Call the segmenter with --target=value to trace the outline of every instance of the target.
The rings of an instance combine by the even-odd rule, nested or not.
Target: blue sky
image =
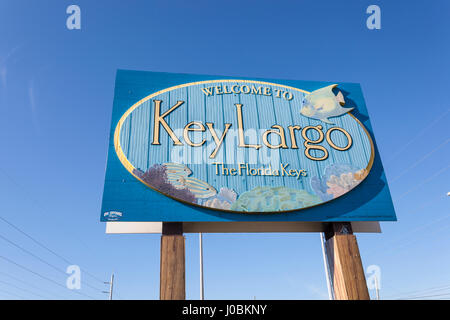
[[[0,134],[2,144],[0,163],[0,215],[74,264],[79,265],[98,279],[82,274],[82,293],[97,299],[107,298],[97,289],[107,289],[99,280],[107,280],[112,271],[116,274],[116,299],[159,299],[159,235],[105,235],[105,225],[99,222],[116,69],[124,69],[271,78],[361,83],[399,221],[382,224],[383,234],[357,234],[364,267],[377,264],[381,269],[381,298],[397,298],[418,295],[446,294],[435,298],[450,298],[450,289],[425,291],[430,288],[450,285],[449,231],[450,227],[449,138],[450,107],[446,93],[450,82],[449,3],[444,1],[183,1],[24,1],[3,0],[0,4]],[[212,299],[327,299],[327,292],[318,234],[208,234],[204,236],[205,298]],[[1,220],[0,235],[28,250],[54,267],[49,266],[0,238],[1,255],[35,272],[33,273],[0,258],[0,299],[23,298],[30,299],[51,298],[72,299],[87,298],[34,274],[41,274],[64,286],[66,262],[47,251]],[[198,236],[187,234],[186,239],[187,299],[199,299]],[[381,30],[368,30],[366,8],[373,3],[381,7]],[[81,7],[81,30],[68,30],[66,9],[72,3]]]

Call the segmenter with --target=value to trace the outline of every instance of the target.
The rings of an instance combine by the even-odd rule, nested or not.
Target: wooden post
[[[353,235],[350,223],[332,223],[326,233],[325,231],[328,263],[333,284],[334,295],[336,300],[370,300],[363,267],[355,235]]]
[[[182,223],[174,222],[163,223],[161,241],[160,281],[160,300],[185,300],[185,239],[183,235],[183,230]]]

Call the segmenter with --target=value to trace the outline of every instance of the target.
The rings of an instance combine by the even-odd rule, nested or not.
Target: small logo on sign
[[[104,212],[104,218],[105,216],[108,220],[115,221],[113,220],[118,220],[122,217],[122,213],[120,212],[114,211]]]

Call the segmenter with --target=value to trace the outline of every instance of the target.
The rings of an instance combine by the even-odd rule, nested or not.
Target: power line
[[[21,299],[25,300],[27,299],[19,295],[9,292],[5,290],[0,289],[0,292],[6,293],[6,294],[15,296]]]
[[[428,153],[424,156],[409,167],[401,172],[401,173],[394,178],[390,181],[392,183],[396,181],[407,172],[411,170],[430,156],[435,152],[444,146],[449,142],[450,142],[450,138],[448,139],[442,143],[437,147]]]
[[[60,254],[51,249],[23,230],[9,221],[5,218],[0,216],[0,220],[1,220],[17,231],[25,236],[31,240],[36,244],[43,248],[69,265],[73,265],[73,263]],[[79,267],[82,272],[102,284],[105,284],[105,281],[97,277],[88,271],[84,268]],[[0,167],[0,172],[1,172],[18,187],[21,189],[25,189],[19,184]],[[81,282],[87,285],[87,286],[92,288],[98,291],[102,291],[101,289],[91,286],[83,281]],[[35,204],[40,205],[36,200],[31,198],[32,197],[28,194],[29,197]],[[82,244],[81,240],[76,237],[74,238],[78,239]]]
[[[4,221],[6,223],[17,231],[24,235],[41,247],[45,249],[54,255],[70,265],[74,264],[61,255],[57,253],[53,250],[49,248],[24,231],[22,230],[6,219],[0,216],[0,220]],[[104,282],[105,281],[101,280],[95,276],[86,271],[85,269],[80,267],[80,270],[88,275],[92,278],[103,284]],[[99,290],[101,289],[96,289]]]
[[[50,267],[66,276],[67,276],[67,273],[54,265],[48,262],[26,249],[22,247],[16,243],[3,236],[0,233],[0,238],[7,242],[26,253]],[[82,281],[81,280],[82,283],[91,288],[97,291],[101,292],[103,290],[90,285]]]
[[[430,198],[429,197],[430,201],[425,202],[420,206],[416,208],[417,209],[411,211],[410,213],[415,213],[420,211],[426,207],[429,207],[431,203],[432,204],[434,204],[438,201],[436,200],[442,200],[448,196],[440,194],[432,198]]]
[[[397,295],[404,296],[413,296],[421,294],[428,294],[434,291],[439,291],[443,290],[450,289],[450,284],[444,284],[446,285],[437,286],[429,288],[422,289],[410,291],[403,292]],[[388,297],[391,297],[395,295],[390,294],[392,295],[388,295]]]
[[[435,297],[450,296],[450,292],[448,293],[432,295],[418,296],[414,297],[400,298],[396,300],[410,300],[417,299],[430,298]]]
[[[64,286],[52,279],[42,275],[34,271],[11,260],[3,256],[0,256],[0,259],[2,259],[23,269],[40,277],[56,285],[65,289],[69,290],[68,288]],[[96,299],[86,294],[73,290],[69,291],[84,296],[85,296],[91,299],[96,300]]]
[[[385,249],[386,247],[387,246],[383,247],[384,251],[383,254],[386,255],[392,254],[394,253],[398,253],[398,251],[420,240],[418,238],[414,238],[406,241],[398,241],[395,243],[400,243],[394,247],[394,246],[390,245],[387,249]],[[430,236],[428,240],[437,236],[442,236],[441,231],[442,231],[449,228],[450,224],[447,224],[442,227],[438,229]],[[411,250],[412,249],[408,249],[407,251]],[[447,217],[440,219],[441,220],[445,218]],[[421,228],[416,228],[419,229]]]
[[[428,238],[428,240],[441,236],[448,234],[446,233],[442,233],[442,232],[450,227],[450,224],[446,223],[448,224],[442,224],[441,227],[433,231],[431,235]],[[420,239],[416,237],[406,241],[403,243],[401,243],[395,247],[394,247],[389,250],[397,250],[407,246],[420,240]]]
[[[35,293],[29,290],[22,288],[10,283],[0,280],[0,283],[2,283],[9,286],[20,290],[31,294],[37,296],[42,297],[40,298],[48,299],[48,297],[43,296],[40,294]]]
[[[39,287],[22,280],[7,273],[3,272],[0,271],[0,274],[4,275],[10,278],[28,286],[42,291],[42,288]],[[55,293],[47,291],[45,291],[46,294],[50,294],[51,296],[55,296]],[[56,294],[56,296],[63,297],[61,296]],[[66,299],[65,297],[62,298]]]
[[[413,242],[408,238],[408,235],[418,233],[416,232],[422,230],[432,225],[441,221],[449,218],[450,214],[449,214],[442,217],[432,220],[425,224],[422,224],[418,227],[414,229],[404,232],[398,237],[392,241],[388,242],[389,243],[381,248],[377,248],[377,250],[372,250],[371,253],[378,253],[379,251],[383,251],[383,253],[393,250],[393,244],[400,244],[400,247],[404,246],[405,241],[402,241],[408,239],[407,243]],[[433,202],[433,204],[437,202],[437,200],[441,200],[448,197],[447,196],[439,195],[437,197],[433,197],[431,201],[425,203],[421,206],[410,212],[411,213],[415,213],[422,210],[426,207],[429,207]]]
[[[49,266],[55,270],[65,275],[67,274],[62,270],[52,264],[49,263],[43,259],[24,248],[12,241],[5,237],[0,234],[0,238],[14,246],[19,249],[30,255],[36,259]]]
[[[412,230],[402,237],[400,241],[397,241],[397,246],[395,247],[392,246],[392,244],[386,249],[390,250],[394,250],[396,248],[402,247],[402,240],[406,240],[406,243],[410,243],[411,241],[412,240],[408,237],[412,234],[417,234],[417,230],[418,231],[425,229],[430,226],[434,224],[442,221],[449,218],[450,216],[450,214],[443,217],[439,218],[421,226],[416,228]],[[405,241],[403,241],[403,246],[405,245]]]
[[[423,185],[429,182],[437,176],[445,171],[450,168],[450,163],[449,165],[443,168],[428,178],[418,185],[416,185],[412,188],[411,188],[400,196],[397,200],[401,199],[405,196],[411,192],[416,190],[422,186]]]
[[[1,216],[0,219],[2,220],[18,231],[26,236],[40,246],[44,248],[67,263],[69,264],[73,264],[65,258],[41,243],[31,236]],[[40,211],[45,211],[45,209],[43,210],[41,204],[37,200],[32,198],[29,192],[7,173],[4,169],[0,168],[0,172],[1,172],[20,189],[26,194],[27,194],[29,199],[36,205],[41,209]],[[99,282],[103,284],[105,281],[100,279],[87,271],[87,270],[80,268],[85,274],[91,277]],[[85,245],[78,237],[75,236],[73,237],[90,250],[90,247]],[[48,216],[45,213],[44,216]]]
[[[436,123],[445,117],[450,111],[450,109],[447,109],[446,111],[433,121],[418,134],[394,153],[387,161],[388,162],[392,161],[396,156],[400,154],[414,141],[420,136],[428,132],[429,128],[431,128]]]
[[[435,292],[433,291],[441,291],[446,289],[441,289],[439,290],[433,290],[428,292],[418,293],[417,294],[404,297],[398,298],[399,299],[413,299],[423,297],[439,296],[444,295],[450,295],[450,292],[441,293]],[[447,290],[449,289],[447,288],[446,288]]]

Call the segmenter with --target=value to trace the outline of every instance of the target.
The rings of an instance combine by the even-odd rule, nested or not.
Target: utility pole
[[[183,235],[183,222],[163,222],[162,228],[161,245],[160,278],[160,300],[185,300],[185,239]]]
[[[104,293],[108,293],[109,295],[109,300],[112,300],[113,290],[114,277],[114,273],[111,274],[110,282],[104,282],[104,284],[109,284],[110,286],[109,291],[101,291]]]
[[[370,299],[363,267],[356,238],[352,230],[351,223],[347,222],[332,222],[325,234],[326,244],[325,244],[328,261],[329,271],[332,279],[333,291],[335,300],[368,300]]]
[[[325,249],[325,239],[324,234],[322,231],[320,234],[321,240],[321,244],[323,256],[323,260],[326,277],[327,281],[327,285],[329,300],[334,300],[331,281],[329,270],[329,269],[326,252]]]
[[[203,270],[203,254],[202,237],[202,233],[199,233],[199,248],[200,266],[200,300],[204,300],[204,287]]]
[[[379,292],[378,279],[375,274],[374,276],[375,283],[376,295],[376,299],[379,300],[380,300]]]

